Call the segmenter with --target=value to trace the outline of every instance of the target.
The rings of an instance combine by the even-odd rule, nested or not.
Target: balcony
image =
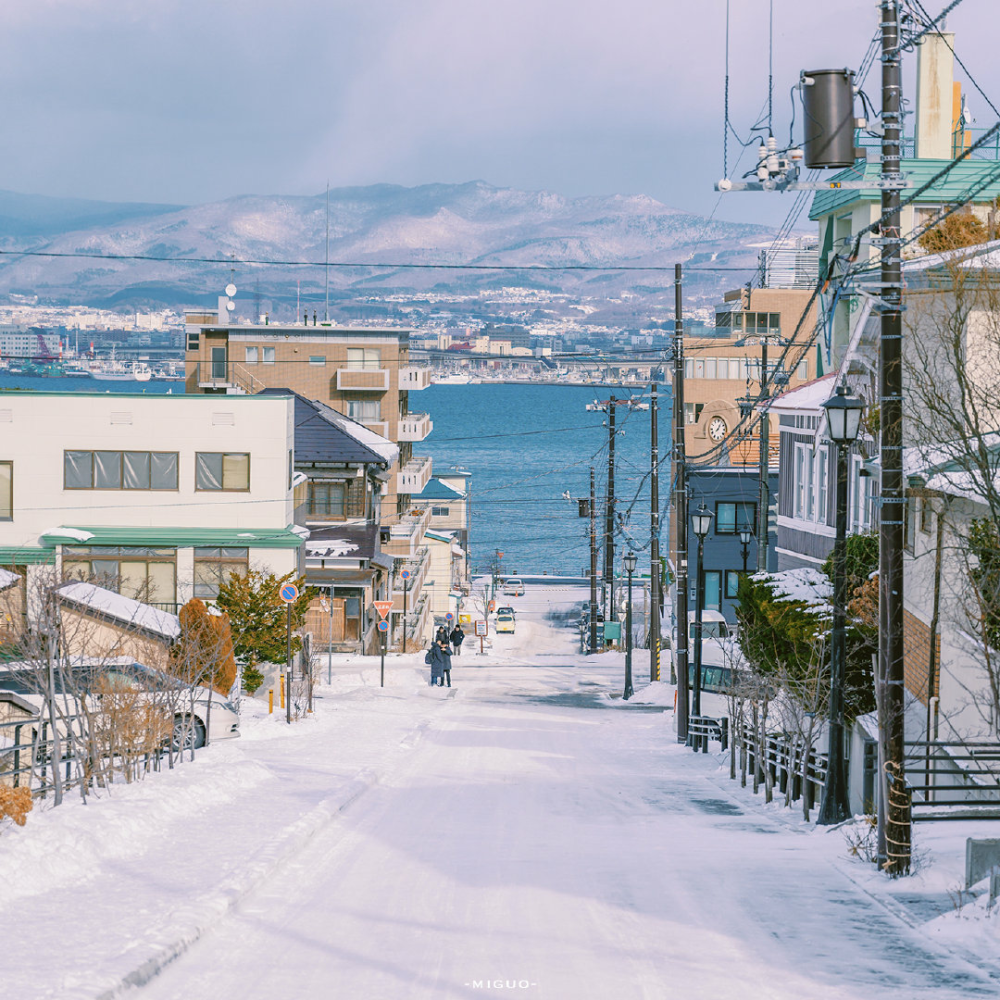
[[[361,368],[349,368],[347,369],[338,369],[336,373],[336,387],[337,391],[349,390],[354,391],[367,391],[379,393],[387,392],[389,388],[389,369]]]
[[[431,370],[425,367],[410,366],[399,368],[399,391],[415,391],[426,389],[431,383]]]
[[[430,506],[412,509],[395,522],[385,526],[389,528],[391,540],[383,545],[383,549],[387,554],[399,557],[408,556],[414,551],[414,543],[422,539],[424,533],[430,524],[431,516],[431,510]]]
[[[192,366],[195,383],[199,389],[223,389],[229,394],[256,394],[265,388],[265,384],[251,373],[244,365],[233,362],[211,361],[188,363],[188,381],[190,381]]]
[[[411,495],[421,493],[427,485],[431,477],[432,465],[432,459],[427,456],[415,456],[397,472],[396,492],[400,494],[407,494]]]
[[[409,413],[399,421],[397,433],[398,442],[419,442],[427,438],[433,429],[433,424],[428,414],[424,413]]]

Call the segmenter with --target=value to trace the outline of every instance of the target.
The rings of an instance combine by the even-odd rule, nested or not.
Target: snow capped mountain
[[[198,206],[130,205],[50,199],[0,192],[0,249],[34,249],[52,253],[137,256],[154,260],[88,260],[77,257],[4,257],[0,263],[0,293],[31,291],[50,302],[145,304],[195,304],[215,294],[234,257],[242,291],[250,285],[277,303],[295,301],[297,280],[307,298],[323,287],[326,232],[326,197],[245,195]],[[410,188],[386,184],[330,190],[330,260],[339,265],[469,264],[512,267],[621,266],[667,267],[677,261],[711,261],[730,266],[753,266],[757,248],[774,234],[767,227],[731,223],[687,213],[638,194],[568,198],[557,194],[498,188],[479,181],[460,184],[433,184]],[[598,279],[611,291],[667,285],[669,276],[655,272],[548,272],[528,276],[520,272],[345,268],[331,269],[331,286],[341,301],[363,290],[428,289],[462,291],[521,282],[567,292]],[[741,275],[703,273],[692,277],[692,289],[710,295],[743,279]],[[183,257],[219,260],[221,265],[182,262]],[[282,266],[281,261],[317,262],[315,267]]]

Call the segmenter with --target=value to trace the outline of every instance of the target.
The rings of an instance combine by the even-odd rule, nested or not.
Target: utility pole
[[[606,512],[606,528],[604,560],[605,612],[605,620],[615,620],[613,595],[614,571],[614,517],[615,501],[614,478],[615,473],[616,399],[612,393],[608,405],[609,429],[608,472]]]
[[[769,477],[769,418],[767,406],[770,395],[768,387],[768,344],[766,335],[761,338],[761,360],[760,389],[761,409],[759,439],[759,487],[757,521],[757,572],[767,572],[769,513],[770,500]]]
[[[682,265],[678,262],[675,266],[675,313],[673,398],[674,414],[674,513],[676,528],[676,575],[675,588],[676,646],[674,658],[677,689],[676,724],[678,742],[686,742],[688,726],[688,567],[687,552],[688,522],[687,513],[684,390],[683,314],[682,307]]]
[[[658,442],[658,385],[652,382],[650,407],[651,419],[651,474],[650,519],[651,540],[650,551],[650,607],[649,624],[650,682],[660,681],[660,612],[659,595],[660,573],[659,538],[659,504],[658,467],[659,463]]]
[[[880,616],[879,653],[886,685],[884,697],[888,788],[885,870],[894,875],[906,874],[910,866],[910,834],[908,801],[904,781],[903,601],[904,597],[903,540],[905,511],[902,459],[902,352],[900,234],[900,163],[902,122],[898,0],[881,0],[882,121],[884,128],[882,141],[881,250],[880,422],[881,503],[879,561]]]
[[[590,620],[589,624],[590,634],[590,654],[598,652],[597,625],[597,614],[598,606],[597,583],[598,559],[596,525],[596,504],[595,471],[593,466],[590,466],[590,492],[589,507],[590,529]]]

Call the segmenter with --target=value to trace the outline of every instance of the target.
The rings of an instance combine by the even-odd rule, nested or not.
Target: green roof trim
[[[54,562],[55,553],[54,548],[46,548],[25,546],[18,548],[4,547],[0,548],[0,566],[48,564]]]
[[[282,529],[197,528],[163,527],[64,526],[53,529],[40,537],[51,545],[164,547],[235,547],[258,548],[299,548],[303,543],[304,539],[289,526]]]
[[[996,171],[1000,164],[994,160],[969,160],[955,163],[950,172],[936,184],[918,197],[915,203],[950,204],[960,200],[967,188],[985,175]],[[859,203],[876,202],[881,201],[881,191],[875,186],[864,189],[829,189],[816,192],[810,211],[810,220],[816,220]],[[941,159],[903,159],[900,171],[907,175],[913,189],[919,187],[954,161]],[[881,163],[866,161],[834,174],[828,182],[876,178],[881,172]],[[976,197],[976,201],[985,201],[1000,196],[1000,177],[983,189]],[[910,192],[903,188],[900,196],[905,200]]]

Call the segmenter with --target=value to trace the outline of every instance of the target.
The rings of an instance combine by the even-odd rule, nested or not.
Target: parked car
[[[509,633],[513,634],[515,631],[515,620],[512,614],[498,614],[495,629],[497,633]]]
[[[502,594],[510,596],[523,596],[525,593],[525,588],[521,579],[514,577],[506,580],[502,589]]]
[[[76,658],[56,673],[56,694],[70,699],[69,706],[73,708],[72,700],[87,696],[99,705],[102,698],[116,692],[138,691],[143,700],[161,707],[163,712],[173,716],[172,739],[175,749],[204,746],[207,735],[213,740],[238,737],[240,720],[236,706],[223,696],[202,685],[191,687],[180,679],[166,672],[127,658],[96,659],[92,658]],[[46,696],[36,663],[13,662],[0,666],[0,689],[19,694],[44,712]]]
[[[512,616],[511,617],[516,619],[515,611],[512,607],[508,606],[497,607],[496,615],[504,614]]]

